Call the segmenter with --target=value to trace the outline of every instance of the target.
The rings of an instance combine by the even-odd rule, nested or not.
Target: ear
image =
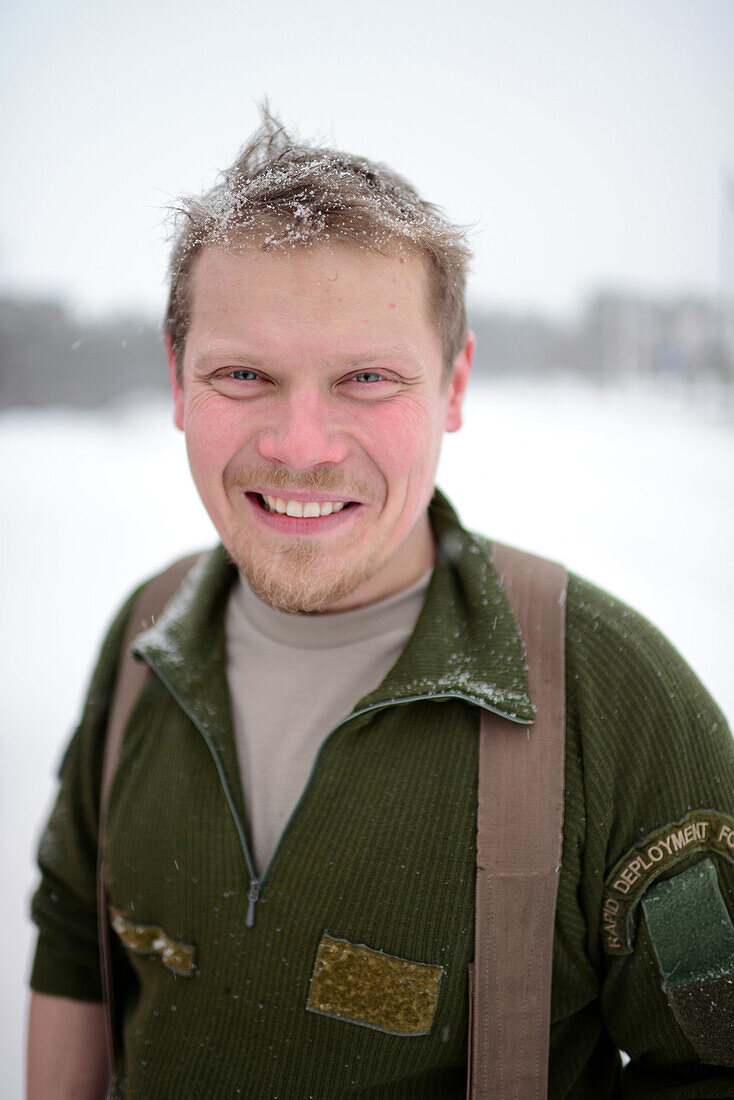
[[[445,429],[449,433],[458,430],[462,423],[462,408],[464,396],[469,378],[475,345],[475,338],[473,333],[469,331],[464,345],[454,362],[448,386],[446,410]]]
[[[181,384],[179,382],[175,358],[169,335],[165,335],[165,342],[169,371],[169,378],[174,407],[174,422],[177,428],[183,431],[184,427],[184,413],[183,392]]]

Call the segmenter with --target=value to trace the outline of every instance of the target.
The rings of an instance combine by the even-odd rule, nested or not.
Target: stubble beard
[[[343,552],[326,550],[320,538],[273,539],[272,549],[257,548],[248,538],[235,536],[226,550],[257,596],[275,609],[294,614],[323,612],[348,596],[379,570],[384,539],[372,539],[364,552],[358,552],[355,560],[344,562]],[[285,494],[288,488],[306,488],[364,499],[372,492],[369,483],[345,478],[341,472],[330,467],[315,467],[309,471],[294,473],[283,467],[275,468],[254,464],[245,468],[227,468],[224,480],[227,494],[234,504],[238,493],[260,483],[281,489]]]
[[[255,593],[265,602],[277,610],[295,614],[323,612],[348,596],[377,572],[379,565],[379,547],[372,547],[367,556],[346,566],[338,561],[328,560],[317,539],[304,539],[295,544],[283,541],[267,556],[254,554],[249,546],[228,547],[231,556]]]

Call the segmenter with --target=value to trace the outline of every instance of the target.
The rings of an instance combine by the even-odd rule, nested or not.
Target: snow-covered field
[[[33,854],[40,825],[52,798],[54,770],[77,713],[96,646],[115,607],[131,586],[180,553],[214,542],[214,533],[188,479],[182,440],[171,424],[169,409],[160,399],[141,399],[95,415],[55,410],[0,415],[0,499],[5,533],[1,552],[3,657],[0,672],[4,717],[0,739],[4,979],[0,1033],[0,1096],[12,1100],[22,1096],[22,1036],[31,929],[26,913],[34,879]],[[667,633],[717,698],[731,721],[734,715],[731,633],[734,609],[734,399],[635,389],[601,391],[565,379],[551,383],[501,382],[474,387],[463,431],[447,440],[438,478],[467,524],[503,540],[554,557],[636,606]]]

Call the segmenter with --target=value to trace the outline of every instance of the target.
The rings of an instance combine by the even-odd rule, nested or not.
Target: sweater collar
[[[360,701],[355,710],[371,709],[416,698],[461,698],[523,724],[531,723],[535,712],[529,697],[522,640],[490,556],[491,543],[463,529],[454,510],[443,495],[436,490],[429,513],[437,544],[437,560],[419,619],[403,653],[378,688]],[[155,624],[136,638],[133,652],[145,659],[197,724],[208,732],[218,746],[229,755],[231,717],[226,681],[224,611],[237,571],[221,545],[201,557]]]
[[[523,643],[507,598],[491,560],[491,542],[464,529],[448,500],[436,489],[429,512],[437,547],[436,563],[419,620],[401,656],[377,690],[360,702],[359,707],[378,705],[384,700],[405,701],[416,696],[440,698],[457,697],[500,714],[517,723],[530,724],[536,713],[529,697]]]

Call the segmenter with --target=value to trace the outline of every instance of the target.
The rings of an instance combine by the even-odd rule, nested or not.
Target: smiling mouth
[[[331,515],[355,506],[357,502],[347,501],[319,501],[295,500],[257,493],[246,494],[253,497],[264,511],[273,514],[279,514],[294,518],[317,518]]]

